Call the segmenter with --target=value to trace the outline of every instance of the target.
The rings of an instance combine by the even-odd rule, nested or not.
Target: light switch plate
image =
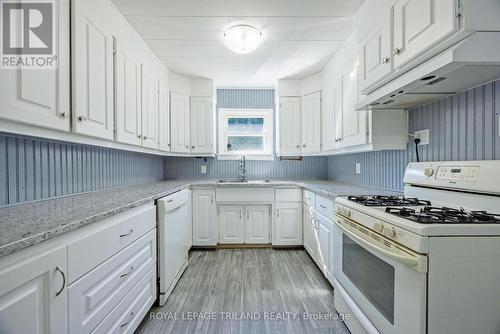
[[[361,165],[360,163],[356,163],[355,168],[356,170],[356,174],[361,174]]]
[[[206,174],[207,172],[207,166],[205,165],[201,165],[201,166],[200,170],[201,174]]]
[[[429,145],[430,139],[430,130],[428,129],[424,129],[426,130],[416,131],[415,134],[415,138],[419,138],[420,140],[419,146],[420,145]]]

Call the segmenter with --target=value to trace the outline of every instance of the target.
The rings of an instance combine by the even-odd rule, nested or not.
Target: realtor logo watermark
[[[55,0],[0,0],[1,36],[1,58],[0,69],[53,69],[57,67],[57,45],[56,34],[57,20]]]

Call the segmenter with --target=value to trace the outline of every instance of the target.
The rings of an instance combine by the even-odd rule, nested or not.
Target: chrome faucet
[[[246,180],[245,176],[246,170],[246,160],[244,155],[242,155],[240,160],[239,169],[240,175],[239,173],[240,179],[240,180],[244,182]]]

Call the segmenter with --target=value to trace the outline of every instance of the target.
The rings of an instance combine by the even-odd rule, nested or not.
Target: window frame
[[[246,108],[242,109],[238,108],[220,108],[218,111],[218,127],[217,131],[218,149],[218,156],[227,159],[238,158],[244,155],[249,158],[262,159],[269,159],[273,157],[274,133],[274,127],[273,123],[274,119],[273,114],[274,110],[271,108]],[[228,151],[227,148],[228,136],[255,136],[263,136],[264,147],[263,151],[248,150],[244,151]],[[228,125],[228,118],[248,118],[250,117],[258,117],[264,119],[263,132],[229,132]]]

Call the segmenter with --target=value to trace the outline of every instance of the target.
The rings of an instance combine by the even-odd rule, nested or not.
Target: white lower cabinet
[[[270,211],[268,205],[252,205],[245,208],[246,215],[245,224],[245,243],[250,244],[265,244],[270,242],[269,234],[270,218]]]
[[[317,259],[317,244],[318,244],[316,232],[316,226],[314,217],[312,212],[310,212],[308,205],[304,205],[303,210],[303,243],[304,247],[313,260],[316,261]]]
[[[192,193],[193,240],[193,246],[213,246],[217,245],[218,239],[218,226],[215,199],[215,189],[195,189]]]
[[[317,249],[317,262],[326,278],[331,282],[333,282],[333,253],[333,222],[329,219],[320,214],[317,214],[316,221],[316,235],[318,248]]]
[[[219,205],[219,243],[224,244],[266,244],[270,242],[270,205],[225,205]]]
[[[244,242],[244,236],[243,213],[244,207],[239,205],[219,205],[219,228],[220,234],[219,239],[219,243],[224,244],[238,244]]]
[[[302,226],[302,202],[276,202],[276,213],[274,231],[274,238],[273,245],[282,246],[288,246],[303,245]]]
[[[0,308],[0,332],[12,334],[39,333],[56,334],[67,333],[67,292],[65,288],[66,258],[66,250],[63,246],[44,252],[33,252],[31,248],[23,258],[19,258],[13,263],[5,264],[5,258],[0,261]]]

